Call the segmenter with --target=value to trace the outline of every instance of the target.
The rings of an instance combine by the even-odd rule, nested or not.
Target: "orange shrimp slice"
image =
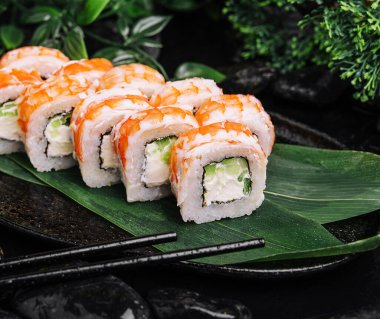
[[[184,80],[171,82],[167,82],[163,88],[155,93],[152,97],[151,100],[152,105],[157,106],[162,106],[174,104],[192,104],[195,111],[199,108],[201,104],[205,103],[209,98],[223,94],[222,89],[219,88],[213,80],[204,79],[200,78],[193,78]]]
[[[150,108],[151,106],[147,98],[141,96],[131,95],[126,95],[124,96],[120,96],[110,97],[104,100],[100,101],[96,101],[90,104],[86,112],[82,115],[77,117],[76,121],[71,126],[73,131],[75,150],[76,155],[81,162],[83,158],[83,147],[86,146],[82,142],[83,138],[84,126],[86,121],[91,121],[97,119],[103,109],[103,108],[107,107],[111,109],[117,109],[119,108],[126,109],[125,104],[126,99],[131,103],[130,107],[137,110],[141,109]]]
[[[29,120],[34,111],[35,111],[40,107],[61,97],[65,97],[77,95],[85,91],[91,87],[91,83],[87,81],[79,81],[64,75],[58,77],[54,77],[54,80],[31,86],[24,91],[20,99],[19,108],[19,118],[18,122],[21,129],[25,134],[27,132]]]
[[[163,123],[166,117],[170,117],[174,120],[177,119],[177,120],[188,124],[192,127],[197,126],[197,124],[191,112],[179,108],[171,107],[164,107],[160,108],[154,108],[139,112],[132,116],[126,120],[120,125],[116,134],[117,138],[115,140],[115,148],[121,159],[121,161],[124,167],[126,166],[126,159],[125,155],[127,152],[129,139],[135,135],[135,134],[139,133],[142,127],[153,127],[157,125],[157,123]],[[189,121],[185,121],[186,117]]]
[[[39,73],[35,71],[31,71],[29,72],[24,70],[16,69],[1,69],[0,72],[0,89],[3,88],[11,86],[23,85],[27,85],[34,84],[42,82],[42,78],[40,77]]]
[[[43,78],[50,78],[53,72],[65,63],[69,61],[69,58],[64,55],[63,53],[58,50],[39,46],[26,46],[7,52],[0,60],[0,68],[12,68],[28,70],[37,70]]]
[[[160,88],[165,84],[165,80],[163,76],[159,72],[152,68],[146,65],[135,63],[130,64],[118,66],[107,72],[100,80],[100,90],[104,89],[108,89],[118,87],[132,86],[140,90],[149,97],[153,94],[154,91]]]
[[[85,59],[77,61],[70,61],[54,72],[54,75],[57,76],[64,75],[72,77],[84,76],[87,80],[94,80],[99,78],[108,71],[113,68],[112,64],[109,60],[101,58],[97,58],[93,59]]]

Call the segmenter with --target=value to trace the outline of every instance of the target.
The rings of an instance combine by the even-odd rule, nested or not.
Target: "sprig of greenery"
[[[156,36],[161,32],[170,20],[170,17],[153,15],[153,0],[19,0],[6,0],[0,4],[0,15],[8,22],[0,27],[0,41],[2,45],[0,52],[18,47],[23,43],[24,38],[30,38],[26,44],[39,45],[60,49],[72,59],[88,58],[90,48],[88,43],[106,47],[90,55],[110,58],[116,64],[132,62],[140,62],[148,64],[158,69],[165,74],[165,70],[149,52],[147,48],[160,48],[161,45]],[[29,34],[32,29],[31,35],[27,37],[24,34]]]
[[[339,73],[342,78],[349,80],[356,90],[355,97],[364,102],[374,98],[380,95],[380,0],[264,0],[228,0],[224,11],[233,25],[240,33],[244,41],[244,49],[242,56],[248,59],[259,57],[264,57],[268,63],[282,72],[286,72],[302,68],[309,64],[326,65],[334,71]]]

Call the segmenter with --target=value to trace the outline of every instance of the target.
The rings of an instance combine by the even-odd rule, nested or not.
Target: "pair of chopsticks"
[[[231,243],[177,251],[146,256],[132,257],[126,257],[119,259],[114,259],[98,262],[94,262],[84,265],[64,266],[52,268],[46,268],[27,273],[13,273],[15,269],[40,265],[44,265],[61,261],[66,262],[75,258],[85,258],[103,255],[107,253],[121,251],[125,249],[129,249],[174,241],[177,239],[177,234],[173,232],[158,234],[140,237],[136,237],[129,239],[105,244],[68,248],[45,253],[6,259],[0,263],[0,274],[6,272],[12,271],[12,274],[0,277],[0,287],[12,285],[13,286],[24,285],[57,280],[61,278],[74,278],[107,272],[115,270],[170,263],[205,257],[213,256],[219,254],[264,247],[265,243],[261,238]]]

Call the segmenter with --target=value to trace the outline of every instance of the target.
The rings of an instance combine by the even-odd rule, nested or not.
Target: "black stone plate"
[[[81,245],[124,239],[130,237],[127,233],[95,214],[89,211],[53,189],[24,182],[0,173],[0,223],[7,226],[40,238],[66,245],[70,244]],[[248,264],[229,266],[215,266],[189,262],[180,263],[173,266],[188,270],[204,272],[221,275],[244,276],[259,278],[278,278],[300,276],[315,273],[333,268],[346,263],[354,257],[354,255],[304,260]],[[272,119],[276,126],[277,141],[296,144],[335,149],[345,149],[346,146],[326,135],[277,114],[272,114]],[[327,229],[344,242],[349,242],[368,237],[377,233],[380,226],[380,221],[377,214],[371,214],[343,221],[326,225]],[[142,253],[148,253],[154,251],[150,248],[138,251]]]

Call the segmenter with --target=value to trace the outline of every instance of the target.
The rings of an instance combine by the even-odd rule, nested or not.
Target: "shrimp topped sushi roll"
[[[84,94],[81,98],[80,102],[76,106],[72,114],[71,123],[74,123],[79,117],[84,115],[92,104],[101,102],[109,98],[114,97],[123,97],[127,95],[145,96],[141,91],[136,88],[130,87],[124,88],[116,88],[101,90],[94,93],[92,91],[88,94]]]
[[[248,126],[252,133],[258,135],[259,142],[267,156],[270,155],[275,139],[275,134],[274,127],[269,116],[265,111],[260,101],[252,95],[244,95],[239,94],[235,95],[222,95],[212,98],[201,106],[196,113],[196,117],[200,125],[201,126],[223,121],[236,122]]]
[[[23,147],[21,133],[17,122],[18,120],[18,109],[16,100],[19,97],[26,86],[34,84],[41,83],[42,79],[36,71],[27,72],[29,71],[13,69],[1,69],[0,72],[0,154],[7,154],[23,150]]]
[[[97,80],[101,77],[108,71],[113,68],[112,64],[109,60],[101,58],[96,58],[94,59],[84,59],[77,61],[71,61],[67,63],[57,70],[55,71],[54,75],[56,76],[65,75],[69,77],[74,77],[79,79],[83,77],[87,80],[91,82]],[[98,84],[96,82],[96,87]]]
[[[154,91],[160,89],[165,83],[165,78],[159,72],[152,68],[148,66],[141,64],[135,63],[130,64],[118,66],[109,71],[101,78],[100,83],[100,89],[108,89],[118,87],[118,88],[129,87],[134,87],[142,91],[144,95],[150,98]]]
[[[200,127],[183,133],[174,144],[171,152],[170,163],[170,172],[172,189],[176,197],[184,221],[193,221],[197,223],[204,223],[228,217],[233,218],[245,215],[249,215],[260,206],[264,199],[267,159],[257,139],[246,126],[238,123],[224,122]]]
[[[55,49],[39,46],[26,46],[7,52],[0,60],[0,68],[13,68],[27,70],[36,70],[40,74],[42,78],[46,79],[52,76],[55,71],[64,64],[69,61],[69,58],[60,51]]]
[[[183,132],[199,126],[191,112],[186,111],[179,108],[167,107],[162,107],[139,112],[135,114],[115,127],[114,132],[115,147],[121,161],[122,179],[125,185],[127,194],[127,199],[129,202],[140,201],[149,201],[159,199],[164,197],[170,195],[169,170],[168,163],[172,145],[176,140],[178,135]]]
[[[151,108],[151,106],[145,97],[133,95],[127,95],[120,97],[111,97],[100,102],[95,102],[90,105],[86,113],[78,118],[71,126],[73,133],[76,157],[79,163],[83,181],[90,187],[100,187],[112,185],[120,181],[120,174],[118,169],[119,163],[114,147],[111,136],[111,131],[114,126],[122,120],[139,111]]]
[[[91,83],[82,79],[78,80],[63,75],[55,78],[55,80],[43,83],[26,92],[21,98],[22,100],[19,105],[19,118],[18,122],[22,132],[26,151],[33,166],[39,171],[45,171],[65,169],[73,166],[75,162],[72,156],[73,146],[71,139],[71,132],[69,127],[71,114],[74,107],[80,99],[78,95],[90,88]]]
[[[199,107],[209,99],[216,96],[223,94],[222,89],[216,85],[215,81],[201,78],[191,78],[184,80],[171,82],[167,82],[165,86],[155,92],[152,97],[151,100],[152,105],[157,106],[162,106],[174,104],[189,104],[193,106],[193,112],[197,111]]]

